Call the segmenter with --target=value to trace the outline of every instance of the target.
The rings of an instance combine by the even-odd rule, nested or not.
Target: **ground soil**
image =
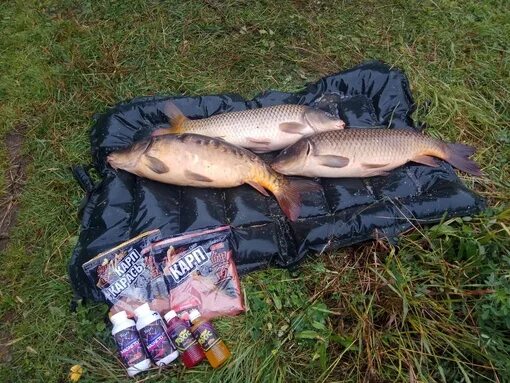
[[[10,235],[16,223],[17,214],[19,209],[18,205],[20,196],[26,179],[26,167],[29,160],[22,154],[22,148],[24,141],[24,136],[27,126],[23,124],[17,124],[11,132],[6,135],[4,139],[4,144],[7,154],[6,191],[0,198],[0,253],[7,247]],[[12,358],[9,347],[12,342],[12,337],[8,330],[10,324],[14,319],[15,315],[13,311],[8,311],[0,316],[0,322],[2,326],[0,329],[0,364],[9,362]]]
[[[27,158],[23,156],[22,149],[24,138],[24,134],[26,130],[26,125],[17,124],[11,132],[6,135],[4,139],[4,145],[7,152],[8,162],[5,181],[7,185],[5,194],[0,199],[0,251],[3,251],[7,246],[11,230],[15,224],[18,211],[18,204],[22,189],[26,179],[26,166],[28,162]]]

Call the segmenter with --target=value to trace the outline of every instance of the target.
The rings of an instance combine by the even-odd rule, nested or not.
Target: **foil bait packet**
[[[123,310],[127,311],[129,316],[132,316],[134,309],[140,305],[151,300],[154,295],[166,295],[167,291],[157,264],[152,257],[145,255],[152,242],[161,238],[160,230],[153,230],[141,234],[107,251],[101,253],[83,265],[84,270],[91,283],[98,287],[111,307],[111,314]],[[166,291],[157,291],[162,289]]]
[[[233,258],[233,251],[231,231],[229,226],[224,226],[209,230],[195,231],[153,243],[150,247],[150,253],[160,267],[169,292],[167,299],[158,300],[154,305],[158,311],[167,311],[171,309],[181,313],[193,309],[198,309],[204,317],[209,319],[226,315],[233,316],[245,311],[244,300],[236,267]]]

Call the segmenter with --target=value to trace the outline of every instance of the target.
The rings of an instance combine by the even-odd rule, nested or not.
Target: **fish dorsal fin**
[[[412,161],[418,163],[433,167],[437,167],[440,165],[439,164],[435,158],[431,156],[425,155],[419,155],[413,158],[412,157]]]
[[[195,181],[206,182],[212,182],[214,181],[210,178],[197,173],[193,172],[189,170],[185,170],[184,175],[188,178]]]
[[[177,134],[184,133],[185,131],[184,127],[184,123],[188,120],[184,115],[181,115],[171,120],[171,125],[169,129],[169,133],[173,134]]]
[[[279,124],[279,129],[283,132],[289,133],[292,134],[304,134],[306,129],[306,125],[296,122],[284,122]]]
[[[364,163],[362,164],[361,164],[364,168],[371,169],[375,169],[384,167],[390,164],[387,163],[383,164],[382,164]]]
[[[188,119],[187,117],[183,115],[179,108],[171,101],[168,101],[165,105],[164,109],[164,113],[166,114],[169,119],[170,123],[170,127],[166,131],[170,134],[177,134],[185,132],[184,125]]]
[[[169,170],[168,166],[165,163],[158,159],[154,157],[147,155],[145,155],[148,161],[148,165],[149,169],[153,171],[155,173],[160,174],[167,173]]]
[[[348,165],[350,160],[346,157],[334,155],[317,155],[319,156],[315,156],[319,162],[320,165],[328,167],[336,168],[340,168],[344,167]]]
[[[258,183],[254,181],[247,181],[245,182],[254,188],[262,194],[266,196],[269,196],[269,194],[265,189],[263,186]]]

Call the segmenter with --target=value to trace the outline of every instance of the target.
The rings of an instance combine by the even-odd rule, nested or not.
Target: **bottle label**
[[[145,345],[149,354],[155,363],[169,355],[175,351],[175,348],[169,339],[164,329],[162,320],[157,320],[144,327],[139,330],[140,337]]]
[[[181,323],[178,324],[167,330],[171,339],[179,352],[182,353],[186,351],[190,347],[198,343],[193,337],[188,327]]]
[[[120,331],[113,336],[117,344],[119,352],[120,357],[126,366],[129,367],[141,362],[147,358],[146,353],[140,341],[138,333],[135,326],[132,326]]]
[[[204,351],[208,351],[220,341],[220,339],[214,328],[212,324],[208,322],[202,323],[193,330],[193,335],[203,349]]]

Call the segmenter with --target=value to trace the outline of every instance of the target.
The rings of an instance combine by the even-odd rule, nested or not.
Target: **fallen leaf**
[[[70,381],[74,383],[79,381],[83,373],[83,369],[81,365],[74,365],[70,368],[69,379]]]

